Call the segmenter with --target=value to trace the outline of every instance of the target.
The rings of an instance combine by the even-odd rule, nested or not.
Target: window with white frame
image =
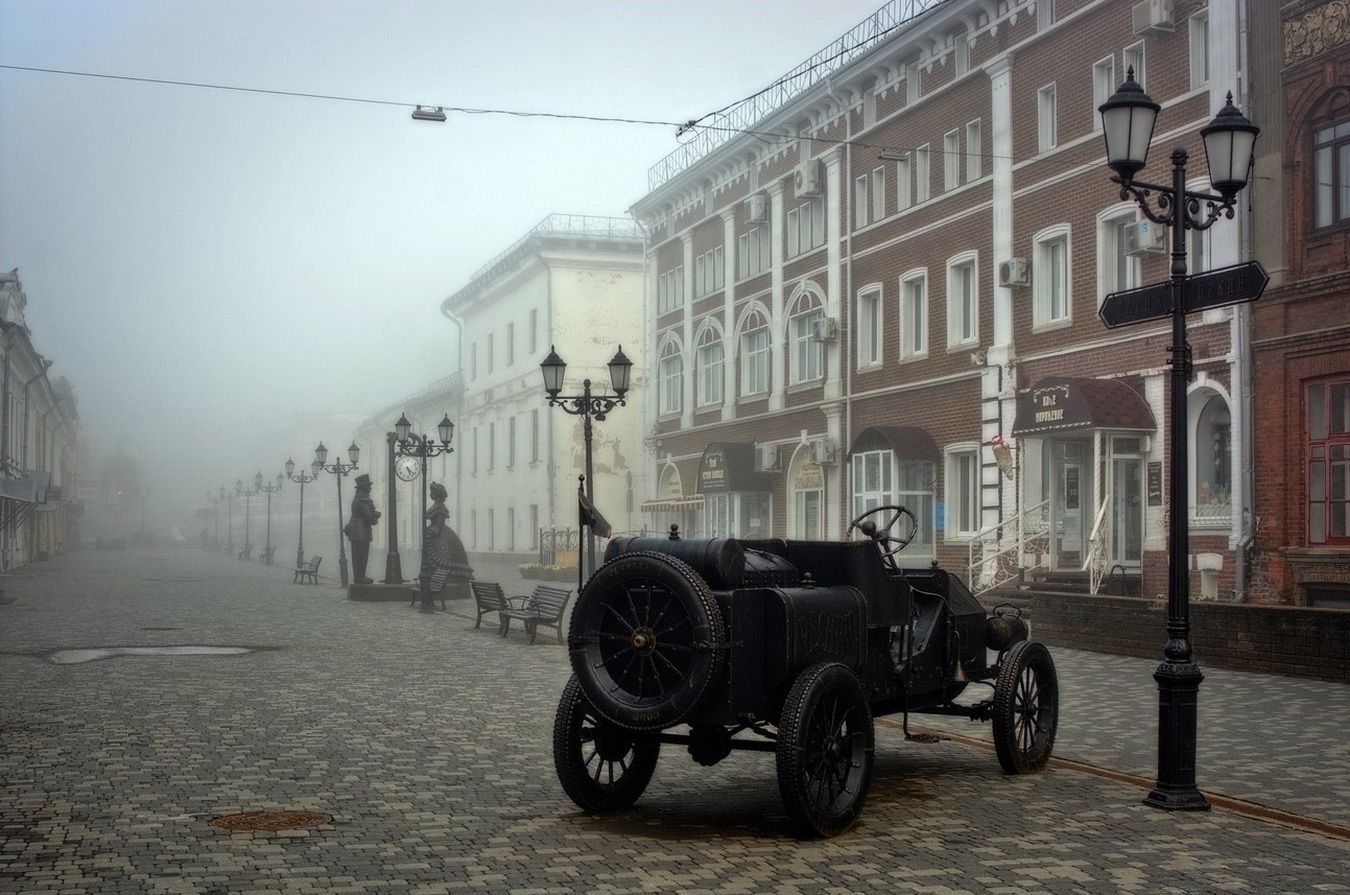
[[[657,299],[658,313],[668,313],[681,307],[683,303],[683,271],[682,266],[677,266],[659,275],[658,280]]]
[[[743,279],[760,274],[768,270],[771,265],[771,243],[768,226],[755,226],[738,237],[737,252],[737,263],[738,279]]]
[[[863,128],[869,128],[875,125],[876,121],[876,112],[877,98],[875,90],[869,90],[864,93],[863,112]]]
[[[510,551],[515,551],[515,511],[514,507],[508,507],[506,513],[505,550]]]
[[[1039,88],[1037,96],[1038,146],[1039,152],[1045,152],[1057,146],[1057,109],[1056,88],[1055,83]]]
[[[1055,7],[1055,0],[1040,0],[1037,4],[1037,27],[1038,31],[1043,31],[1048,29],[1056,22]]]
[[[819,540],[823,538],[823,511],[824,472],[820,464],[815,461],[808,447],[801,447],[796,453],[789,478],[788,488],[791,504],[790,537],[806,540]]]
[[[915,203],[920,204],[929,200],[931,187],[930,154],[929,146],[925,144],[915,150],[914,157],[915,179]]]
[[[699,297],[715,292],[723,288],[725,279],[725,255],[724,248],[719,246],[701,254],[695,260],[695,294]]]
[[[1067,227],[1042,232],[1035,241],[1033,262],[1034,298],[1033,320],[1034,326],[1045,326],[1069,320],[1071,316],[1069,232]]]
[[[745,397],[762,395],[768,392],[770,388],[771,361],[770,352],[771,333],[766,319],[760,311],[754,310],[745,318],[742,325],[741,346],[741,395]]]
[[[912,64],[907,67],[904,78],[906,89],[906,106],[911,106],[918,102],[920,98],[919,68],[917,64]]]
[[[709,325],[703,328],[696,342],[696,395],[698,406],[703,407],[719,405],[723,402],[724,358],[723,338],[721,333],[715,326]]]
[[[865,174],[855,178],[854,193],[854,206],[855,230],[864,227],[869,223],[868,214],[869,208],[867,190],[867,178]]]
[[[932,559],[935,523],[935,509],[936,465],[934,461],[896,457],[895,465],[896,502],[912,511],[918,523],[913,540],[897,558],[904,564],[925,565]]]
[[[476,425],[472,431],[472,443],[473,457],[471,471],[475,476],[478,472],[479,466],[479,429]]]
[[[531,308],[529,315],[529,334],[528,339],[529,351],[532,358],[537,352],[538,318],[538,308]]]
[[[944,135],[943,171],[944,191],[954,190],[960,183],[960,162],[959,131],[954,129]]]
[[[823,202],[818,199],[812,199],[789,211],[786,218],[787,257],[793,257],[822,245],[825,235]]]
[[[537,550],[539,545],[538,542],[540,526],[539,523],[539,508],[538,504],[531,504],[529,507],[529,523],[530,529],[529,546],[531,550]]]
[[[487,511],[487,550],[495,550],[495,509],[490,507]]]
[[[885,216],[885,168],[878,167],[873,170],[871,177],[871,200],[872,204],[871,215],[873,221],[882,220]]]
[[[1138,225],[1137,216],[1133,209],[1101,218],[1098,225],[1099,279],[1098,293],[1099,300],[1109,293],[1136,288],[1140,283],[1140,263],[1138,258],[1130,253],[1131,235]]]
[[[517,429],[516,418],[513,414],[508,420],[508,436],[507,455],[506,462],[507,468],[514,468],[516,459],[516,433]]]
[[[487,469],[490,471],[495,468],[495,421],[489,422],[487,452],[488,452],[487,461]]]
[[[1192,517],[1196,523],[1224,526],[1231,522],[1232,514],[1231,499],[1232,485],[1231,418],[1227,401],[1218,393],[1206,390],[1191,400],[1201,408],[1194,418],[1193,436]]]
[[[1192,13],[1188,22],[1190,69],[1191,88],[1198,88],[1207,84],[1210,78],[1209,35],[1209,10],[1205,8]]]
[[[673,339],[667,339],[663,344],[658,355],[659,399],[659,414],[664,415],[680,414],[682,398],[682,362],[679,344]]]
[[[539,409],[531,409],[531,462],[537,462],[540,458],[540,442]]]
[[[966,128],[966,182],[978,180],[982,175],[982,146],[981,119],[976,119],[967,123]]]
[[[928,312],[927,299],[927,274],[923,270],[905,275],[900,281],[900,358],[905,359],[926,355],[928,350],[927,317]]]
[[[969,70],[969,42],[966,34],[962,33],[954,36],[955,72],[954,77],[959,78],[965,75]]]
[[[1135,81],[1146,90],[1145,47],[1144,43],[1140,41],[1123,50],[1122,60],[1127,72],[1132,68]]]
[[[949,447],[946,454],[945,486],[946,536],[952,539],[972,538],[980,530],[980,451],[977,445],[966,444]]]
[[[514,359],[515,351],[514,347],[515,343],[515,322],[508,322],[506,334],[506,363],[508,367],[514,364]]]
[[[979,321],[977,271],[977,256],[972,252],[953,259],[948,266],[947,304],[948,316],[948,347],[961,346],[977,343],[979,336]]]
[[[478,514],[476,509],[470,509],[470,529],[471,549],[477,549],[478,545]]]
[[[880,287],[871,287],[860,291],[858,298],[857,329],[858,334],[857,345],[858,364],[859,368],[879,365],[882,361],[882,293]]]
[[[470,347],[470,376],[471,380],[476,380],[477,376],[478,360],[478,345],[475,340]]]
[[[1115,91],[1117,86],[1116,81],[1114,55],[1101,59],[1093,65],[1093,104],[1090,110],[1090,117],[1094,124],[1094,129],[1101,129],[1101,118],[1097,110]]]
[[[852,497],[852,516],[856,517],[876,507],[894,503],[894,453],[890,450],[872,450],[853,453],[851,461]]]
[[[904,211],[910,207],[912,199],[912,176],[910,155],[906,153],[896,161],[897,205],[897,211]]]
[[[486,348],[486,369],[489,374],[493,372],[494,366],[494,334],[490,333],[487,335]]]
[[[793,384],[818,380],[823,374],[824,344],[814,337],[816,324],[824,318],[823,306],[814,294],[805,291],[793,305],[788,320],[789,347],[791,355],[789,362]]]

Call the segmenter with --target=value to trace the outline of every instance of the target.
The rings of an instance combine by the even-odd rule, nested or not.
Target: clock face
[[[420,471],[421,461],[415,457],[402,457],[397,460],[395,470],[399,479],[411,482],[418,478]]]

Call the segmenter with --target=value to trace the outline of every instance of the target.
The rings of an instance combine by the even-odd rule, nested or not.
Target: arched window
[[[817,322],[824,319],[823,305],[815,292],[804,290],[794,303],[789,313],[787,334],[790,353],[789,366],[792,374],[791,382],[795,384],[817,380],[823,376],[824,345],[814,335]]]
[[[715,324],[707,323],[700,332],[696,342],[695,355],[696,387],[696,403],[701,408],[719,405],[723,402],[724,362],[724,353],[722,333]]]
[[[825,481],[823,468],[814,458],[811,444],[803,444],[797,448],[791,464],[788,480],[788,494],[790,505],[789,536],[797,539],[810,540],[819,540],[823,538],[823,504]]]
[[[1228,403],[1222,395],[1206,389],[1193,397],[1198,408],[1193,431],[1194,480],[1193,489],[1193,519],[1200,524],[1228,524],[1231,520],[1232,461],[1231,448],[1231,418]]]
[[[659,384],[658,393],[659,415],[679,414],[682,406],[682,358],[678,341],[669,338],[661,347],[658,357],[658,372]]]
[[[740,392],[742,397],[757,397],[768,393],[771,384],[770,331],[765,315],[760,309],[754,309],[742,319],[740,341]]]

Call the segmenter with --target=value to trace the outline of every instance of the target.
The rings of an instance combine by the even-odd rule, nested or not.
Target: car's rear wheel
[[[1058,691],[1056,670],[1048,649],[1037,641],[1023,641],[1014,645],[1005,655],[995,683],[993,707],[993,737],[999,762],[1007,774],[1035,773],[1043,769],[1051,757],[1057,728],[1058,708]]]
[[[555,717],[553,748],[556,773],[565,792],[583,810],[594,813],[620,810],[632,806],[645,790],[653,775],[659,755],[660,743],[654,738],[624,730],[601,718],[589,704],[576,678],[572,675],[565,688]]]
[[[577,597],[572,616],[569,640],[571,665],[583,690],[594,708],[611,722],[636,730],[658,730],[678,723],[694,710],[719,678],[725,661],[725,630],[720,610],[706,583],[690,566],[666,554],[639,552],[624,555],[605,564],[590,579]]]
[[[778,731],[777,756],[778,781],[784,804],[797,831],[804,836],[832,836],[844,832],[856,821],[862,809],[870,783],[874,750],[874,725],[868,702],[858,678],[847,666],[837,663],[820,663],[803,672],[792,685],[784,705]]]

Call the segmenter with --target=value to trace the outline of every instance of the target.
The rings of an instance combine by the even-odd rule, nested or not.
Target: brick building
[[[1108,180],[1097,108],[1131,69],[1162,108],[1146,180],[1159,180],[1174,144],[1190,151],[1192,185],[1208,186],[1199,130],[1241,85],[1243,7],[1235,0],[1141,3],[1119,0],[893,0],[762,93],[729,110],[719,124],[743,129],[703,132],[651,169],[648,192],[632,210],[649,234],[649,346],[655,381],[649,403],[654,490],[647,522],[710,534],[839,537],[852,516],[878,504],[901,503],[917,512],[920,530],[901,558],[912,564],[942,563],[989,587],[1026,568],[1098,589],[1124,585],[1149,596],[1165,590],[1166,324],[1107,331],[1096,314],[1105,294],[1167,277],[1166,235],[1147,225]],[[1224,308],[1191,321],[1197,373],[1190,395],[1194,487],[1187,507],[1196,562],[1217,574],[1196,575],[1195,587],[1230,598],[1239,587],[1234,550],[1244,536],[1246,428],[1240,313]],[[1246,218],[1243,214],[1191,239],[1192,272],[1242,261]]]
[[[1260,398],[1255,446],[1256,526],[1252,559],[1253,597],[1263,601],[1350,608],[1350,314],[1346,304],[1350,286],[1350,28],[1345,2],[1305,1],[1252,5],[1252,28],[1283,35],[1281,40],[1253,41],[1253,68],[1270,88],[1253,98],[1267,130],[1258,142],[1257,188],[1264,191],[1259,207],[1288,209],[1285,219],[1266,221],[1254,234],[1255,250],[1272,271],[1272,286],[1254,309],[1252,350],[1255,394]]]

